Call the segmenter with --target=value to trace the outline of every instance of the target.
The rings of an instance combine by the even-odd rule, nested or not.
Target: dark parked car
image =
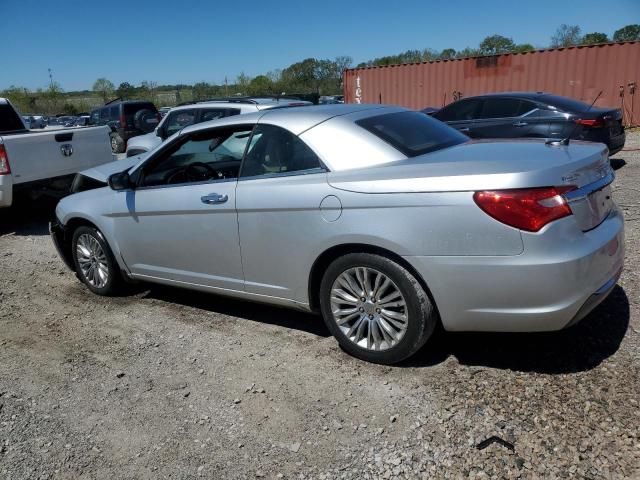
[[[111,127],[112,131],[110,135],[111,141],[111,145],[113,153],[123,153],[126,149],[127,142],[130,138],[153,131],[158,124],[161,116],[153,103],[144,101],[116,101],[93,110],[90,115],[89,125],[107,125]]]
[[[611,155],[622,149],[625,142],[625,132],[622,123],[622,113],[621,109],[593,107],[586,103],[565,97],[537,92],[508,92],[465,98],[450,104],[434,112],[430,108],[422,111],[448,124],[472,138],[504,138],[531,137],[561,139],[568,137],[574,139],[605,143],[608,147]]]

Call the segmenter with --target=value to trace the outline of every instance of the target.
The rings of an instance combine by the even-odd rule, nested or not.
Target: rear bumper
[[[610,138],[607,144],[609,151],[609,155],[613,155],[617,153],[622,150],[625,144],[626,139],[626,135],[623,129],[621,134],[615,136]]]
[[[11,175],[0,175],[0,208],[6,207],[10,207],[12,205],[13,195],[13,180]]]
[[[440,314],[444,328],[451,331],[488,331],[523,332],[560,330],[578,321],[585,316],[611,292],[622,270],[624,258],[624,222],[619,210],[615,208],[603,223],[589,232],[581,232],[573,219],[567,218],[552,223],[536,234],[523,233],[524,253],[517,256],[493,257],[405,257],[422,276],[430,289]]]

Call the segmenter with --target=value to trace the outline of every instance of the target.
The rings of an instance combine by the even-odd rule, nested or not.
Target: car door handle
[[[462,132],[470,132],[470,128],[466,127],[462,128],[460,128],[459,131]]]
[[[526,126],[529,124],[526,122],[518,121],[520,122],[513,123],[513,126],[519,127]]]
[[[202,196],[201,199],[202,203],[209,204],[217,204],[224,203],[228,201],[228,195],[221,195],[216,193],[212,193],[205,196]]]

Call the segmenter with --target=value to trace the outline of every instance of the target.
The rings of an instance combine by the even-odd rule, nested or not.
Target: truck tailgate
[[[1,136],[0,141],[4,145],[9,161],[14,185],[72,174],[88,168],[106,163],[113,160],[110,144],[109,134],[110,130],[105,126],[99,127],[86,127],[62,129]]]

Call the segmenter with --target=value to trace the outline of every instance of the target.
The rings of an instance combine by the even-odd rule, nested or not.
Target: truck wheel
[[[125,150],[125,143],[118,133],[114,132],[110,134],[110,139],[112,151],[114,154],[123,153]]]

